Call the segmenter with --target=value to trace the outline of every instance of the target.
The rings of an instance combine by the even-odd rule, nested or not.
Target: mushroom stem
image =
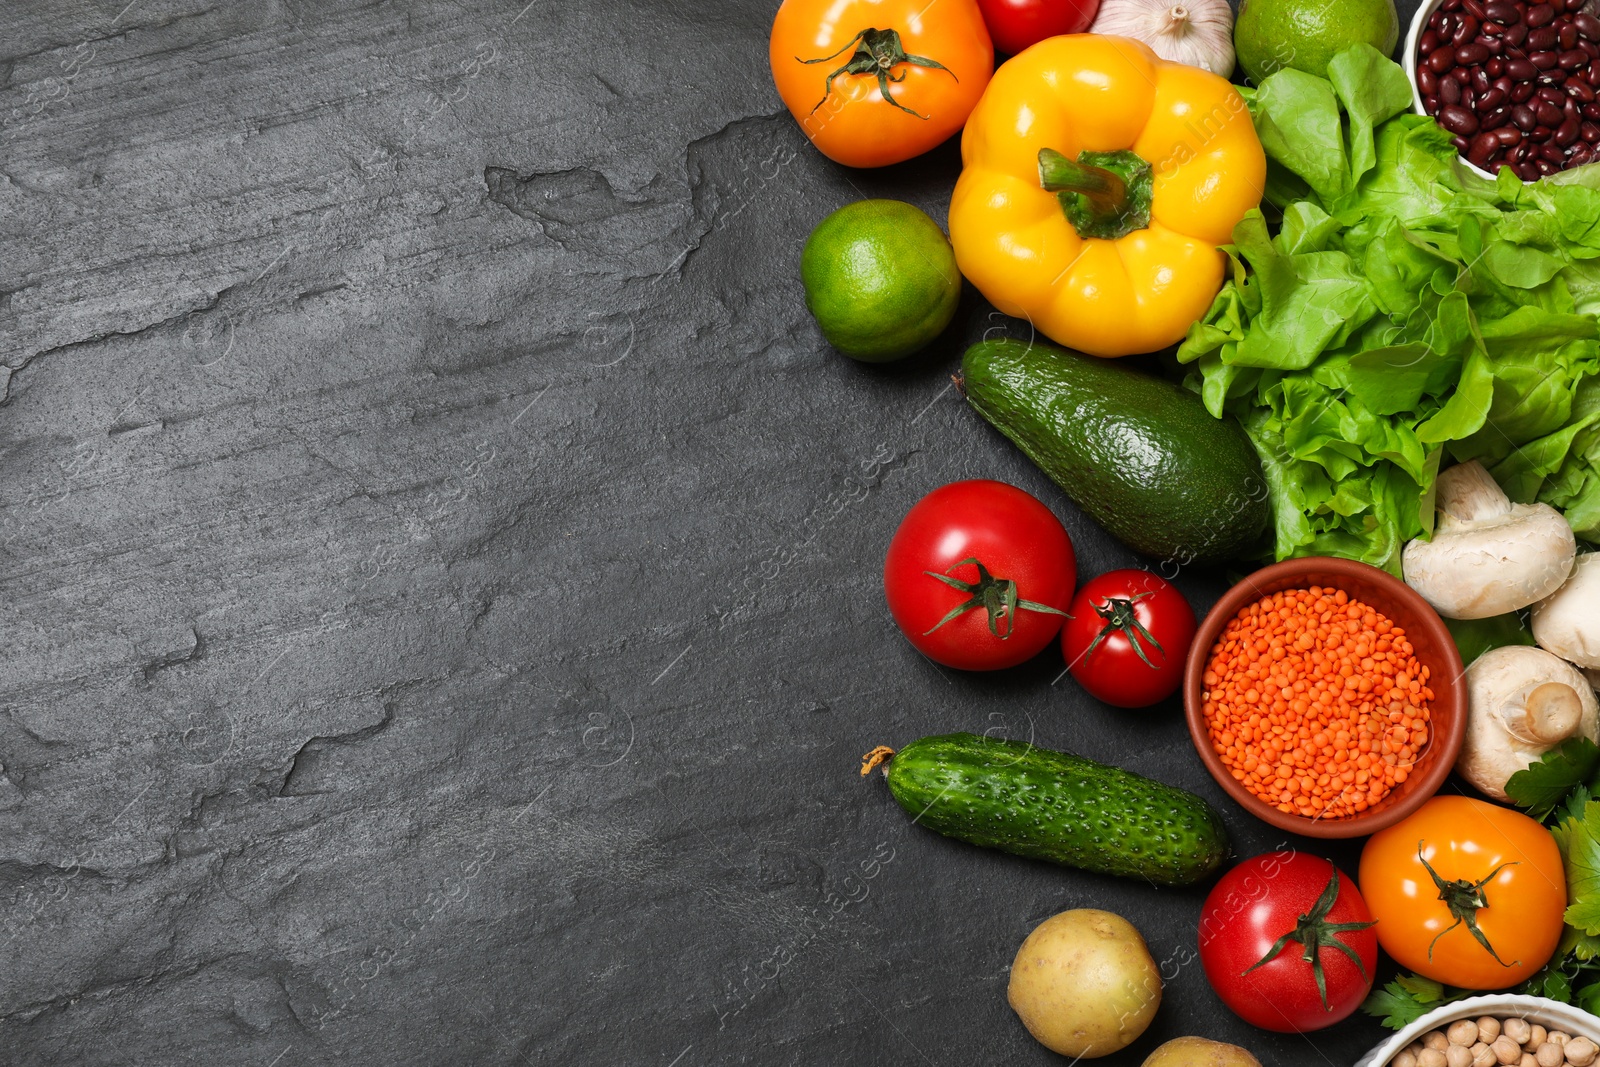
[[[1501,716],[1509,733],[1531,745],[1553,746],[1579,732],[1583,709],[1580,695],[1570,686],[1560,682],[1546,682],[1530,688],[1520,702],[1514,701],[1503,708]]]
[[[1438,476],[1436,482],[1436,506],[1438,510],[1459,521],[1470,522],[1492,519],[1509,514],[1512,509],[1511,501],[1480,462],[1474,461],[1451,467]]]

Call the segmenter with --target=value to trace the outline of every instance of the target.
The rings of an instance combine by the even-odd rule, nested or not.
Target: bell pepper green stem
[[[1037,155],[1041,188],[1057,195],[1067,219],[1082,238],[1116,239],[1149,225],[1153,182],[1149,164],[1132,151],[1082,152],[1075,161],[1054,149],[1042,148]]]

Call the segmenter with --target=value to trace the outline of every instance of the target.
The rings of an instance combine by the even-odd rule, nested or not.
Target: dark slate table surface
[[[867,195],[909,199],[943,221],[959,159],[954,144],[888,171],[846,171],[812,151],[774,94],[764,56],[773,3],[356,2],[149,0],[52,3],[9,4],[0,36],[0,618],[8,649],[0,664],[0,1062],[8,1064],[922,1064],[1063,1063],[1029,1038],[1004,1001],[1009,963],[1031,926],[1067,907],[1109,907],[1137,923],[1167,976],[1163,1008],[1146,1036],[1107,1065],[1137,1064],[1161,1040],[1192,1033],[1245,1043],[1268,1064],[1349,1064],[1383,1034],[1364,1018],[1310,1038],[1253,1032],[1221,1008],[1193,954],[1201,891],[1164,891],[985,852],[915,828],[857,762],[868,747],[956,729],[988,730],[1072,750],[1199,791],[1222,810],[1244,856],[1286,842],[1222,797],[1193,753],[1176,700],[1147,711],[1112,710],[1062,678],[1058,652],[1002,676],[957,675],[917,656],[888,620],[877,573],[890,532],[918,496],[954,478],[1003,478],[1049,501],[1074,534],[1083,576],[1136,562],[962,404],[946,377],[972,339],[1015,327],[969,291],[953,328],[921,359],[890,369],[861,367],[828,350],[803,306],[796,261],[806,233],[828,211]],[[1177,582],[1203,612],[1226,585],[1226,574],[1189,570]],[[1322,849],[1353,869],[1354,847]]]

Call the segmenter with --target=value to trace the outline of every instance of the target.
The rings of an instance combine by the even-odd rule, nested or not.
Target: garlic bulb
[[[1236,63],[1232,38],[1233,16],[1228,0],[1102,0],[1097,16],[1090,29],[1092,33],[1127,37],[1139,40],[1165,59],[1202,68],[1225,77],[1230,76]]]

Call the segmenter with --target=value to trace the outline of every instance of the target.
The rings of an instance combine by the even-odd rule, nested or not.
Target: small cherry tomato
[[[937,663],[961,669],[990,670],[1014,666],[1034,656],[1056,637],[1076,578],[1074,551],[1066,529],[1044,504],[1023,490],[994,480],[972,480],[948,484],[928,494],[909,511],[891,540],[884,566],[885,591],[894,620],[914,646]]]
[[[1185,660],[1197,628],[1195,614],[1182,594],[1166,580],[1146,570],[1126,569],[1104,573],[1085,584],[1073,599],[1062,635],[1063,654],[1074,678],[1095,698],[1120,707],[1146,707],[1172,695],[1181,683]]]
[[[1505,989],[1528,978],[1548,961],[1563,934],[1567,893],[1562,857],[1553,837],[1539,822],[1517,811],[1463,796],[1435,796],[1403,821],[1373,835],[1362,850],[1359,873],[1361,887],[1379,923],[1378,938],[1386,953],[1414,973],[1454,986],[1481,990]]]
[[[1086,32],[1094,20],[1100,6],[1100,0],[978,0],[978,4],[995,46],[1001,52],[1013,55],[1048,37]]]
[[[1275,852],[1248,859],[1225,874],[1208,896],[1202,910],[1199,935],[1200,958],[1210,984],[1230,1009],[1251,1025],[1279,1032],[1307,1032],[1325,1028],[1350,1016],[1370,992],[1378,956],[1378,938],[1371,913],[1355,883],[1327,860],[1297,852]]]

